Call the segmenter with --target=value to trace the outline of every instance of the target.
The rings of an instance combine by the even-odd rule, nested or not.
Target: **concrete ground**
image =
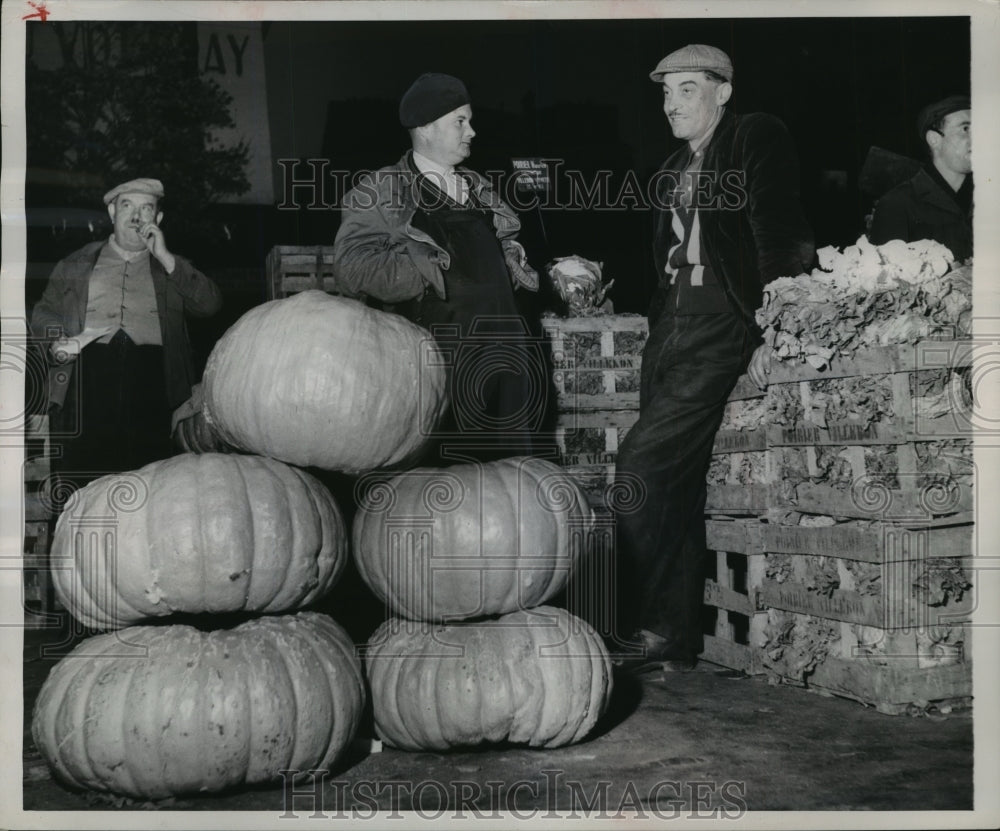
[[[973,804],[972,711],[912,716],[885,716],[854,702],[825,697],[797,688],[777,686],[702,662],[694,672],[648,675],[641,683],[619,676],[611,709],[595,734],[584,743],[552,751],[509,747],[450,753],[411,753],[385,748],[373,753],[370,724],[348,760],[317,786],[299,783],[293,800],[282,786],[218,795],[189,796],[154,804],[68,790],[54,780],[30,738],[30,707],[53,662],[40,658],[38,636],[27,638],[24,663],[25,723],[23,799],[25,811],[46,810],[101,811],[116,810],[261,811],[280,817],[368,818],[374,809],[467,819],[497,816],[502,812],[541,819],[555,811],[606,820],[621,812],[640,812],[653,819],[702,816],[735,817],[746,811],[813,810],[970,810]]]

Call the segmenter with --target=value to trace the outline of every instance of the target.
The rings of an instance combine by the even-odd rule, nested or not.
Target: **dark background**
[[[599,170],[609,170],[612,194],[630,170],[644,183],[676,146],[663,116],[661,90],[647,75],[662,56],[689,42],[719,45],[732,56],[736,73],[732,106],[736,112],[769,111],[785,120],[798,148],[804,208],[820,246],[852,244],[861,233],[873,198],[858,187],[859,172],[872,145],[917,158],[922,151],[913,123],[922,105],[970,87],[970,27],[968,17],[931,18],[405,22],[276,22],[263,24],[267,100],[275,171],[275,202],[281,202],[284,188],[279,159],[328,158],[330,171],[372,169],[395,161],[409,145],[397,118],[398,99],[416,76],[426,71],[448,72],[464,79],[473,99],[475,138],[469,165],[478,170],[510,170],[510,157],[558,158],[589,180]],[[193,325],[192,334],[201,359],[226,326],[265,297],[264,260],[273,245],[332,244],[339,221],[337,208],[280,210],[274,205],[219,205],[212,206],[204,233],[190,239],[171,233],[169,204],[164,226],[171,249],[188,257],[222,285],[227,305],[217,318]],[[531,261],[540,271],[551,258],[575,253],[604,263],[617,311],[643,312],[654,282],[651,254],[652,214],[647,210],[562,210],[523,212],[523,237]],[[111,228],[31,220],[32,215],[60,213],[59,189],[33,186],[29,176],[26,198],[29,211],[27,309],[38,299],[52,264],[87,241],[105,236]],[[29,169],[31,164],[32,108],[27,110]],[[544,296],[531,307],[536,311],[549,301]]]

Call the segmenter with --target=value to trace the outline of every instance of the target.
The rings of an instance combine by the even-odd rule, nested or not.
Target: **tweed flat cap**
[[[469,95],[462,81],[452,76],[439,73],[425,73],[416,80],[402,97],[399,107],[399,115],[402,126],[409,129],[427,124],[460,107],[470,103]]]
[[[711,71],[731,82],[734,74],[733,65],[728,55],[720,49],[709,45],[699,44],[691,44],[674,51],[660,61],[650,75],[651,80],[660,83],[664,74],[684,72]]]
[[[106,193],[103,198],[104,204],[109,204],[119,195],[125,193],[139,193],[148,194],[161,199],[164,195],[164,189],[162,184],[159,180],[150,178],[137,178],[118,185]]]
[[[926,133],[940,120],[952,113],[971,109],[970,97],[966,95],[954,95],[926,106],[920,112],[917,119],[917,128],[921,141],[925,140]]]

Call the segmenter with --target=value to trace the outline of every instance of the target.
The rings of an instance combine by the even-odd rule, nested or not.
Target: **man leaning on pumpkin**
[[[450,361],[448,381],[451,411],[437,432],[437,449],[447,464],[447,446],[460,458],[487,460],[533,453],[532,435],[540,423],[544,400],[538,380],[545,375],[541,355],[527,341],[528,330],[516,304],[515,289],[537,291],[538,279],[516,237],[521,225],[514,211],[500,199],[486,178],[461,164],[470,155],[473,136],[471,100],[461,80],[438,72],[420,75],[402,97],[399,107],[400,123],[408,130],[412,146],[397,162],[366,176],[344,197],[341,224],[334,244],[334,264],[340,292],[373,298],[432,332]]]

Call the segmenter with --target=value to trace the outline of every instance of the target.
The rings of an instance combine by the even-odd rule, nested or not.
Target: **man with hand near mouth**
[[[486,178],[461,164],[470,156],[473,136],[471,100],[463,82],[453,76],[427,72],[416,80],[399,101],[400,124],[409,131],[412,148],[398,162],[366,176],[344,197],[341,223],[333,250],[338,289],[348,295],[372,297],[433,333],[449,363],[449,392],[452,408],[438,431],[438,450],[452,446],[451,461],[474,458],[480,461],[533,453],[532,435],[541,419],[544,397],[542,357],[526,342],[529,331],[517,307],[514,289],[538,290],[538,277],[516,237],[521,221],[501,199]],[[444,456],[429,461],[450,463]]]
[[[157,179],[139,178],[120,184],[103,196],[114,228],[110,239],[89,244],[58,263],[31,317],[32,335],[46,345],[51,364],[49,375],[50,430],[56,443],[62,439],[62,452],[56,465],[77,486],[105,473],[131,470],[171,454],[170,421],[172,410],[189,398],[194,375],[184,315],[209,316],[222,306],[219,288],[185,259],[170,252],[161,229],[163,186]]]
[[[618,512],[616,553],[619,579],[619,633],[633,645],[621,662],[632,670],[691,667],[703,648],[702,615],[704,585],[706,480],[714,440],[728,396],[745,370],[760,388],[766,387],[769,356],[755,319],[766,284],[782,276],[796,276],[810,267],[814,254],[813,236],[799,205],[798,165],[792,140],[782,122],[767,113],[735,115],[726,107],[733,93],[733,67],[728,54],[717,48],[696,43],[677,50],[662,60],[649,76],[663,88],[664,111],[673,135],[684,142],[658,172],[654,256],[659,283],[649,310],[650,332],[642,357],[639,418],[620,446],[615,473],[622,492],[641,492],[645,501],[635,510]]]

